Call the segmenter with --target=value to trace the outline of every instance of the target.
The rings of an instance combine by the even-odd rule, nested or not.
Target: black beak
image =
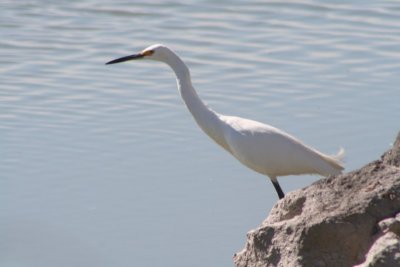
[[[131,60],[139,59],[144,57],[144,55],[140,53],[138,54],[136,54],[128,56],[123,57],[107,62],[106,65],[111,64],[119,63]]]

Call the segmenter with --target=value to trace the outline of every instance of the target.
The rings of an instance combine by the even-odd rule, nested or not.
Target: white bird
[[[326,155],[306,145],[296,138],[283,131],[272,126],[255,121],[239,117],[222,115],[214,111],[202,102],[192,85],[189,69],[186,65],[174,51],[163,45],[157,44],[151,46],[136,54],[113,60],[105,64],[113,64],[131,60],[146,59],[164,62],[171,67],[176,76],[178,89],[185,103],[198,125],[207,135],[244,165],[257,172],[268,176],[272,182],[280,199],[285,197],[276,177],[290,175],[315,174],[326,176],[340,174],[344,168],[341,162],[344,152],[342,148],[336,156]]]

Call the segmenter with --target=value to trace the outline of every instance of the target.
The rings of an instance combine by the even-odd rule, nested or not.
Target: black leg
[[[275,179],[276,180],[271,180],[279,197],[279,199],[285,198],[283,197],[285,196],[277,180]]]

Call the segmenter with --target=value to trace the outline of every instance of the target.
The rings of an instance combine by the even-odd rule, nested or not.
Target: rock
[[[399,245],[400,223],[400,133],[393,148],[384,154],[381,159],[370,163],[358,170],[345,174],[320,180],[305,188],[289,193],[273,207],[267,219],[256,229],[248,233],[245,248],[234,256],[234,261],[237,267],[279,267],[284,266],[341,267],[352,266],[363,267],[400,266],[400,249]]]
[[[395,217],[397,218],[390,218],[382,220],[378,225],[381,232],[385,233],[389,232],[389,231],[394,233],[395,234],[400,236],[400,213]]]
[[[374,242],[367,255],[365,262],[359,265],[354,267],[393,267],[400,266],[400,237],[392,232],[388,232],[380,237]]]

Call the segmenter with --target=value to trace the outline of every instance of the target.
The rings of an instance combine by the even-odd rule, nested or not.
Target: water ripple
[[[61,183],[53,186],[68,200],[71,194],[69,181],[83,192],[92,192],[93,184],[103,184],[105,191],[121,184],[133,191],[146,183],[151,192],[158,185],[160,202],[173,201],[164,195],[166,188],[196,174],[192,164],[208,164],[210,173],[219,177],[243,176],[245,180],[229,180],[229,185],[238,183],[237,190],[248,188],[251,175],[221,156],[199,131],[180,99],[172,72],[165,66],[151,62],[139,62],[109,66],[104,65],[108,60],[136,52],[153,43],[164,43],[174,48],[190,67],[194,83],[201,97],[217,111],[254,118],[288,130],[324,151],[334,151],[341,145],[348,150],[348,169],[353,169],[374,158],[388,147],[398,129],[400,52],[400,5],[395,1],[353,1],[349,2],[301,0],[285,1],[144,1],[140,2],[95,0],[73,1],[44,1],[2,1],[0,56],[0,147],[4,156],[0,161],[0,167],[6,203],[19,203],[10,192],[21,188],[38,195],[34,189],[25,186],[40,182],[44,184]],[[101,247],[106,251],[119,251],[116,263],[132,255],[123,249],[143,247],[135,243],[115,249]],[[209,193],[209,184],[201,190],[182,190],[185,200],[200,191]],[[223,193],[231,187],[225,186],[215,194],[224,198],[233,193]],[[134,208],[143,209],[149,203],[131,201]],[[196,179],[195,184],[200,187],[211,180]],[[241,243],[236,247],[220,246],[230,253],[240,247]],[[287,186],[302,187],[299,179]],[[96,222],[114,223],[100,216]],[[97,240],[103,233],[98,231],[91,237]],[[128,192],[136,197],[144,192]],[[191,265],[180,262],[169,266]],[[71,218],[67,213],[59,218]],[[147,177],[139,182],[136,177]],[[138,238],[130,236],[133,243]],[[10,208],[9,213],[19,210]],[[149,262],[142,258],[138,262]]]

